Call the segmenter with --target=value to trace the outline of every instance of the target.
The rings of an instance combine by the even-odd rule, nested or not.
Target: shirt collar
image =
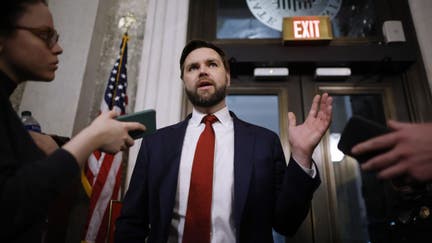
[[[217,117],[219,122],[223,125],[229,125],[229,123],[232,123],[232,117],[231,117],[228,109],[226,105],[225,107],[214,113],[212,114],[215,115]],[[193,107],[192,116],[189,122],[190,122],[190,124],[195,126],[199,126],[204,116],[207,115],[207,114],[199,112],[199,111],[194,108]]]

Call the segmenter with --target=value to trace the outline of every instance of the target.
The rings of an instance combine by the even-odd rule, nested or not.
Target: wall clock
[[[265,25],[275,30],[282,31],[282,25],[283,17],[302,16],[307,16],[328,15],[331,19],[336,16],[340,9],[343,0],[246,0],[249,9],[256,18]]]

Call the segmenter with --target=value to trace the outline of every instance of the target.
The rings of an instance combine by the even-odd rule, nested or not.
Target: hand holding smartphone
[[[128,114],[116,117],[116,120],[124,122],[138,122],[142,124],[146,127],[146,130],[144,131],[137,130],[133,131],[129,131],[129,135],[134,139],[138,139],[143,137],[156,131],[156,114],[155,110],[151,109],[129,114]]]
[[[391,131],[386,127],[380,124],[362,117],[360,116],[353,116],[347,123],[342,133],[341,138],[338,144],[338,148],[347,155],[351,156],[357,159],[360,164],[379,154],[385,152],[385,150],[378,150],[371,152],[359,155],[354,156],[351,152],[352,147],[359,143],[363,142],[377,136],[385,134]]]

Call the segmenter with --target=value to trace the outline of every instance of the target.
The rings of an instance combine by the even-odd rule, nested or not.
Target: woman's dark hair
[[[27,5],[35,4],[38,3],[42,3],[47,4],[46,0],[5,0],[1,3],[0,12],[0,36],[7,36],[11,34],[14,29],[16,22],[21,16],[24,12]]]
[[[224,67],[229,73],[230,69],[229,64],[227,60],[226,61],[226,56],[223,50],[217,46],[212,43],[206,41],[200,40],[192,40],[185,46],[182,52],[180,60],[181,78],[183,78],[183,74],[184,64],[186,57],[193,51],[200,48],[208,48],[212,49],[218,53],[222,60]]]

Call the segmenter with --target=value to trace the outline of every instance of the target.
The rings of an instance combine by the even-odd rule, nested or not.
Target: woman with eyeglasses
[[[53,19],[45,0],[7,0],[2,2],[0,10],[0,183],[0,208],[1,212],[0,229],[0,242],[42,242],[44,225],[50,205],[62,190],[72,182],[79,175],[80,171],[90,154],[97,149],[110,153],[115,153],[132,145],[134,141],[128,134],[128,130],[142,130],[146,128],[138,123],[119,122],[113,119],[117,114],[113,111],[102,114],[97,118],[86,128],[60,148],[55,148],[54,141],[44,134],[33,134],[34,138],[25,130],[20,120],[9,101],[9,97],[17,85],[28,80],[45,81],[50,81],[54,79],[58,63],[58,56],[63,52],[58,43],[59,36],[54,28]]]

